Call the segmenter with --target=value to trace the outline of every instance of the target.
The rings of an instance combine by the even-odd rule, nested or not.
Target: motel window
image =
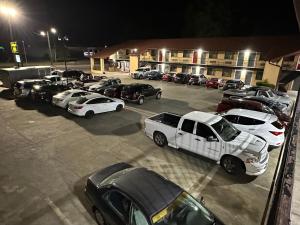
[[[182,68],[182,73],[188,73],[189,71],[189,67],[185,65],[183,65]]]
[[[187,50],[184,50],[183,53],[183,57],[185,57],[189,58],[191,55],[191,51]]]
[[[157,54],[157,50],[153,49],[151,49],[150,52],[151,56],[156,56]]]
[[[171,57],[177,57],[178,55],[178,51],[171,51]]]
[[[207,68],[207,75],[211,75],[214,76],[216,72],[216,70],[212,68]]]
[[[210,51],[209,54],[209,58],[212,59],[217,59],[218,52],[216,51]]]
[[[175,65],[171,65],[170,68],[171,73],[172,72],[176,72],[177,70],[177,66]]]
[[[258,80],[262,80],[263,78],[263,71],[261,70],[257,71],[256,70],[256,75],[255,79]]]
[[[229,51],[226,51],[224,57],[224,59],[229,59],[230,60],[234,58],[234,53]]]
[[[222,76],[225,77],[231,77],[232,73],[232,69],[230,69],[224,68],[222,71]]]

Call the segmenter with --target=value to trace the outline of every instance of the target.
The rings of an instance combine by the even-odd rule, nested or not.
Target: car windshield
[[[267,91],[267,92],[270,97],[274,97],[275,96],[273,92],[271,90]]]
[[[71,91],[66,91],[61,93],[62,96],[66,96],[72,93]]]
[[[78,104],[82,104],[88,100],[88,99],[84,97],[80,97],[76,102]]]
[[[240,131],[233,126],[226,120],[223,117],[221,120],[211,126],[214,128],[214,129],[220,136],[224,141],[230,141],[235,139],[240,133]]]
[[[202,204],[198,202],[188,194],[184,192],[177,197],[175,201],[171,203],[168,207],[164,209],[152,217],[152,223],[155,225],[171,225],[175,224],[186,225],[196,224],[207,225],[211,225],[215,224],[215,218]]]

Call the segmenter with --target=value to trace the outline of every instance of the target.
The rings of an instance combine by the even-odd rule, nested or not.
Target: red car
[[[162,76],[162,80],[164,81],[168,81],[169,82],[173,81],[173,76],[177,73],[173,72],[168,72],[170,73],[166,73]]]
[[[213,78],[209,79],[206,83],[206,87],[209,88],[216,88],[223,87],[225,82],[225,80],[218,78]]]

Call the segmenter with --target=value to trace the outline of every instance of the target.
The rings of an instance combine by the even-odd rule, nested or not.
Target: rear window
[[[283,126],[279,121],[275,121],[272,123],[271,124],[278,129],[282,129],[283,127]]]
[[[78,104],[82,104],[88,100],[88,99],[84,97],[80,97],[76,102]]]

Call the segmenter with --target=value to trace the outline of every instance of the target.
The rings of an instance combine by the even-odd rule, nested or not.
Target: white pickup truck
[[[202,112],[194,111],[182,116],[169,113],[162,113],[146,119],[145,122],[145,131],[146,135],[153,139],[156,144],[161,147],[168,145],[175,148],[181,148],[209,158],[216,161],[221,164],[225,171],[231,174],[238,174],[245,173],[253,176],[257,176],[265,172],[268,164],[269,155],[267,150],[268,146],[267,142],[251,134],[240,131],[233,126],[225,119],[218,115]]]

